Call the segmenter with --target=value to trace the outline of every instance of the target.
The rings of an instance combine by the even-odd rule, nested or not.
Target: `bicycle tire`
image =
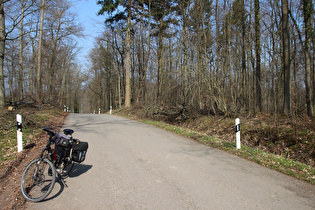
[[[21,183],[21,188],[23,196],[28,200],[32,202],[38,202],[43,200],[49,195],[53,188],[56,180],[56,173],[55,168],[52,162],[45,158],[43,159],[39,158],[31,161],[26,167],[23,173]]]
[[[62,179],[64,179],[68,177],[74,165],[74,163],[70,157],[66,158],[66,159],[62,161],[61,165],[59,166],[57,170],[59,169],[61,170],[59,174],[60,174]]]

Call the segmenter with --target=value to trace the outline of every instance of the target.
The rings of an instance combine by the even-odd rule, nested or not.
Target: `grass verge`
[[[22,115],[23,129],[23,144],[24,146],[36,140],[36,138],[41,132],[41,128],[48,125],[54,116],[55,117],[61,115],[62,111],[58,109],[36,109],[26,108],[12,111],[2,110],[0,114],[0,168],[4,166],[4,162],[16,159],[17,145],[17,137],[16,118],[16,114]]]

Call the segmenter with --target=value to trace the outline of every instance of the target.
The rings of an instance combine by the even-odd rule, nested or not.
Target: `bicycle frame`
[[[56,160],[56,156],[54,155],[53,154],[54,151],[51,148],[52,136],[51,134],[45,148],[43,148],[39,159],[37,163],[37,165],[34,172],[33,179],[34,180],[35,180],[37,179],[36,175],[38,174],[39,167],[41,162],[44,158],[48,158],[51,162],[52,161],[52,157],[51,159],[52,155],[55,161]],[[44,156],[44,152],[47,151],[48,151],[48,154]]]

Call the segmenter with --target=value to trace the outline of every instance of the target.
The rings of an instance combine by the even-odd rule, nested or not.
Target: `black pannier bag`
[[[69,150],[71,148],[70,141],[70,137],[66,136],[62,134],[56,133],[54,137],[53,138],[54,143],[55,143],[56,161],[56,165],[59,165],[62,159],[66,153],[66,150]]]
[[[86,154],[88,147],[88,142],[77,142],[77,143],[73,145],[72,152],[72,160],[79,163],[83,162],[85,159]]]

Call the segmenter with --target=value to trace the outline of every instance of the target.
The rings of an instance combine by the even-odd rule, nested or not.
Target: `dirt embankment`
[[[32,139],[28,139],[28,143],[24,145],[23,151],[19,153],[15,152],[12,154],[8,154],[10,157],[10,159],[1,162],[0,175],[0,205],[2,209],[24,209],[25,200],[21,192],[20,187],[21,177],[25,167],[32,159],[36,158],[40,154],[41,150],[45,145],[47,140],[47,135],[41,131],[41,127],[48,126],[52,127],[58,132],[63,125],[68,113],[60,112],[46,113],[45,110],[32,109],[28,108],[23,108],[17,111],[22,114],[26,120],[25,121],[25,126],[28,126],[28,130],[29,129],[34,126],[34,131],[31,136]],[[5,119],[6,122],[12,121],[12,115],[16,116],[15,115],[15,111],[13,114],[6,111],[1,113],[2,123]],[[38,115],[40,119],[33,118],[34,114]],[[41,126],[37,124],[42,123]],[[42,112],[39,115],[38,112]]]

